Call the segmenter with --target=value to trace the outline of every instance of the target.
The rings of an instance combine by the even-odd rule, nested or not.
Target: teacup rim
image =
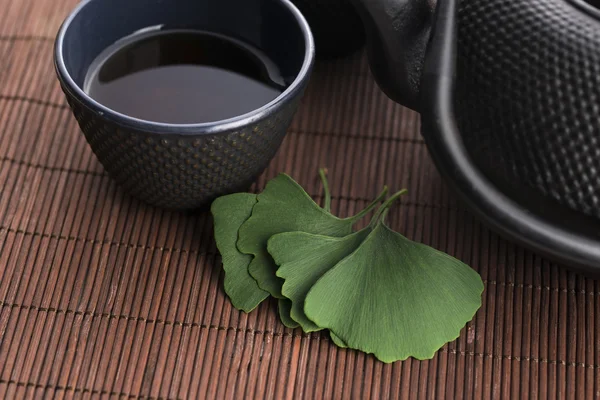
[[[183,124],[159,122],[133,117],[119,112],[108,107],[95,100],[84,91],[74,80],[69,73],[66,66],[63,53],[65,35],[74,18],[90,3],[102,0],[83,0],[75,7],[61,25],[56,37],[54,47],[54,64],[60,81],[73,96],[90,109],[94,110],[104,118],[109,118],[118,124],[150,132],[170,133],[183,135],[200,134],[211,134],[226,133],[253,124],[270,116],[287,103],[297,96],[310,76],[315,62],[315,47],[313,35],[306,19],[295,5],[289,0],[275,0],[282,3],[292,14],[301,30],[306,44],[302,66],[294,80],[281,94],[268,103],[250,112],[226,119],[208,122]]]

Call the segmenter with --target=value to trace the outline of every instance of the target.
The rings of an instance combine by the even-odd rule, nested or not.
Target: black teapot
[[[439,171],[473,211],[493,228],[506,236],[571,267],[600,276],[600,0],[436,0],[351,0],[366,30],[368,55],[372,72],[378,84],[391,99],[421,113],[423,137]],[[344,23],[330,19],[329,24]]]

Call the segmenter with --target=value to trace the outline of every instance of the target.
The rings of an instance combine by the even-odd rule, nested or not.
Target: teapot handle
[[[589,238],[575,234],[566,235],[556,226],[540,218],[515,202],[502,193],[480,172],[467,151],[456,122],[453,100],[455,78],[457,46],[457,0],[439,0],[434,15],[434,21],[430,39],[426,52],[420,92],[422,134],[438,170],[470,209],[483,221],[494,230],[528,247],[532,247],[557,260],[567,260],[573,266],[597,265],[600,258],[600,248]]]

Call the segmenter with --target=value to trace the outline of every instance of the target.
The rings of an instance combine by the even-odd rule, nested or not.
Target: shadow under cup
[[[63,23],[55,42],[55,65],[59,81],[78,123],[94,153],[112,178],[130,194],[150,204],[171,209],[188,209],[200,207],[218,196],[247,188],[266,167],[279,148],[309,79],[314,60],[314,46],[309,27],[299,11],[287,0],[99,0],[90,0],[82,2]],[[193,124],[173,124],[152,122],[131,117],[110,109],[90,98],[82,89],[85,77],[91,64],[101,52],[119,40],[144,29],[188,29],[214,32],[244,41],[264,51],[291,83],[281,95],[261,108],[240,116],[216,122]]]

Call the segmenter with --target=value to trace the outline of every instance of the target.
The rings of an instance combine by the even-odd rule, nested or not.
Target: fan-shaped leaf
[[[250,217],[253,207],[256,203],[256,195],[245,193],[236,193],[218,198],[211,204],[211,210],[214,220],[214,234],[217,247],[222,257],[223,268],[225,272],[224,283],[225,291],[236,308],[249,313],[268,296],[268,292],[264,291],[258,287],[257,282],[248,274],[248,267],[253,257],[240,252],[236,246],[240,226]]]
[[[346,342],[345,344],[344,341],[332,332],[330,330],[329,334],[332,341],[336,346],[343,348],[347,348]]]
[[[357,249],[322,276],[312,288],[306,297],[304,310],[308,318],[318,326],[330,329],[351,348],[374,354],[380,361],[391,362],[408,358],[429,359],[446,343],[458,337],[460,331],[480,307],[483,284],[479,275],[467,265],[452,257],[425,245],[414,242],[391,230],[384,223],[379,223]]]
[[[354,251],[367,236],[371,230],[370,227],[341,238],[328,236],[310,234],[303,232],[290,232],[278,234],[271,237],[268,242],[268,250],[278,266],[277,276],[284,279],[284,283],[282,287],[282,294],[291,301],[291,310],[290,315],[293,320],[297,321],[305,332],[317,331],[323,329],[307,318],[304,312],[304,303],[306,295],[320,277],[345,257]]]
[[[278,233],[296,231],[340,237],[351,233],[353,224],[369,212],[380,201],[380,197],[364,210],[352,217],[343,219],[337,217],[317,205],[300,185],[286,174],[281,174],[269,182],[263,192],[257,196],[257,203],[254,207],[250,218],[241,225],[239,232],[238,249],[243,253],[255,256],[248,267],[251,276],[257,281],[260,288],[267,291],[276,298],[283,298],[281,291],[283,280],[276,276],[277,267],[267,250],[267,243],[270,237]]]
[[[290,315],[292,304],[291,300],[285,299],[278,299],[278,310],[280,319],[285,326],[289,328],[297,328],[299,325]]]

